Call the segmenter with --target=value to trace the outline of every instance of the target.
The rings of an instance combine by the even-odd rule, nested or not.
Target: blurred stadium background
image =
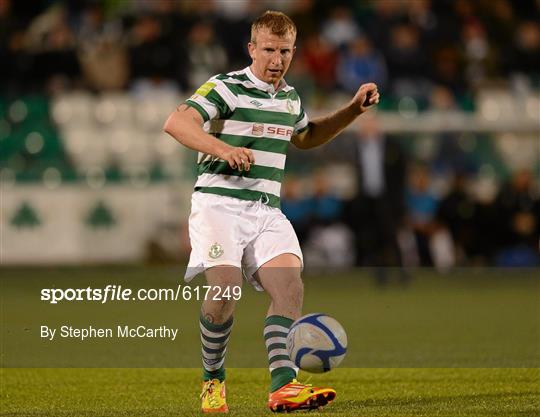
[[[353,246],[362,239],[376,238],[357,234],[370,221],[369,214],[357,211],[361,178],[351,151],[362,136],[384,136],[398,145],[405,155],[397,191],[398,205],[404,205],[396,225],[400,259],[381,259],[382,265],[432,266],[443,270],[457,265],[539,266],[538,241],[540,229],[540,96],[540,2],[532,0],[437,0],[332,1],[299,0],[173,1],[169,0],[31,1],[0,0],[0,58],[1,264],[68,264],[180,261],[190,252],[186,228],[195,169],[195,155],[160,131],[167,115],[211,75],[242,68],[250,63],[246,51],[251,19],[269,8],[287,12],[298,26],[297,52],[286,80],[298,89],[310,117],[330,111],[348,100],[362,82],[376,81],[383,95],[374,119],[353,125],[329,146],[308,153],[291,150],[283,192],[283,208],[300,235],[308,264],[337,267],[380,263]]]
[[[298,89],[310,117],[323,114],[346,102],[362,82],[377,81],[383,98],[373,117],[363,117],[327,146],[310,152],[290,150],[281,204],[300,237],[308,267],[327,267],[307,275],[305,311],[324,311],[338,319],[347,329],[350,350],[342,369],[312,379],[313,384],[329,384],[339,391],[339,399],[324,414],[328,416],[434,415],[441,416],[539,415],[539,270],[496,268],[502,266],[539,267],[540,221],[540,0],[390,0],[372,1],[272,0],[197,1],[145,0],[0,0],[0,238],[2,339],[0,408],[4,415],[198,415],[199,372],[199,364],[198,302],[111,303],[97,306],[89,302],[48,305],[36,297],[41,287],[104,287],[111,282],[129,287],[168,288],[177,284],[190,249],[187,228],[191,191],[196,178],[195,155],[160,130],[168,114],[213,74],[239,69],[250,63],[246,50],[251,20],[266,9],[279,9],[290,15],[298,26],[297,52],[286,80]],[[233,415],[263,415],[268,379],[264,347],[260,332],[265,306],[264,295],[246,290],[238,307],[228,365],[244,368],[230,370],[230,404]],[[126,341],[51,344],[37,336],[40,325],[108,326],[114,323],[174,324],[183,333],[178,343]],[[350,266],[408,267],[374,271],[381,284],[388,270],[404,280],[414,274],[414,282],[382,289],[367,280],[373,269],[345,271]],[[154,367],[160,369],[46,369],[56,367]],[[454,272],[443,277],[421,265]]]

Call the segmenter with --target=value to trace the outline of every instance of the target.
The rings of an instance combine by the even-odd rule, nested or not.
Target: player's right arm
[[[232,169],[249,170],[251,165],[254,161],[253,153],[250,149],[231,146],[204,131],[202,127],[204,122],[202,117],[199,112],[192,107],[182,104],[169,116],[164,125],[164,131],[186,147],[221,159],[228,162]]]

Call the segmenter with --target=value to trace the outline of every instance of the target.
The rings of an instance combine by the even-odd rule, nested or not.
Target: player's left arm
[[[308,128],[299,133],[292,136],[291,141],[295,146],[301,149],[310,149],[321,145],[331,140],[359,116],[368,110],[368,107],[379,102],[379,95],[376,84],[372,83],[368,83],[362,85],[349,103],[331,114],[316,118],[309,122]]]

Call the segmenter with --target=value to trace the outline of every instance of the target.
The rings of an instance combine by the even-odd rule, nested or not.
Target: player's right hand
[[[251,165],[256,161],[251,150],[247,148],[241,147],[234,147],[232,146],[226,149],[220,157],[224,160],[228,162],[231,168],[236,169],[240,171],[249,171]]]

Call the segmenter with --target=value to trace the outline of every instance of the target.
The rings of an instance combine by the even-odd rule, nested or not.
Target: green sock
[[[294,320],[283,316],[273,315],[266,318],[265,322],[264,333],[265,342],[267,349],[269,361],[269,368],[271,375],[271,381],[270,392],[273,392],[295,379],[297,374],[297,370],[290,358],[286,346],[286,339],[289,329]]]
[[[225,378],[225,369],[224,364],[227,345],[229,339],[233,321],[232,317],[223,324],[215,324],[211,323],[201,316],[200,319],[200,331],[202,347],[203,375],[203,380],[219,379],[222,383]]]

